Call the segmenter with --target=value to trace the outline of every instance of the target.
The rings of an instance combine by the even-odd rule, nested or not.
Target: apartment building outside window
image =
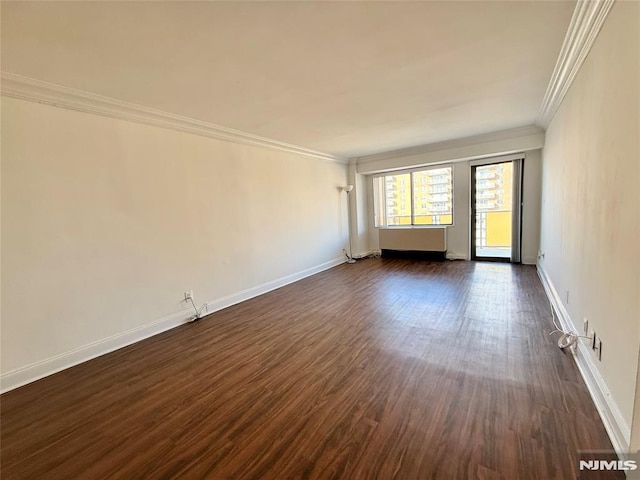
[[[447,166],[427,169],[392,173],[374,178],[375,216],[377,227],[394,226],[453,225],[453,187],[452,183],[453,167]]]

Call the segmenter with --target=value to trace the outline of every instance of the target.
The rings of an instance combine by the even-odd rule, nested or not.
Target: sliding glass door
[[[472,259],[497,261],[514,262],[520,262],[520,196],[521,160],[512,160],[498,163],[472,166],[472,196],[471,200],[472,208]]]

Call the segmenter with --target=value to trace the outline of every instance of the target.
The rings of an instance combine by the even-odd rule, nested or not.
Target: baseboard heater
[[[381,257],[413,259],[435,261],[444,261],[446,258],[446,228],[389,228],[379,230],[379,240],[381,253]]]

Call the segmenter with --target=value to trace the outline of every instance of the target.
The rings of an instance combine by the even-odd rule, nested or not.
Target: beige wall
[[[340,259],[347,241],[346,200],[338,188],[347,182],[346,166],[271,150],[220,141],[179,132],[2,97],[2,374],[85,347],[184,310],[183,291],[193,289],[197,303],[212,301]]]
[[[638,2],[616,2],[584,64],[547,131],[543,157],[543,196],[541,238],[541,248],[545,256],[541,262],[565,306],[577,330],[582,330],[583,318],[587,318],[603,342],[602,362],[593,357],[593,361],[629,429],[634,407],[640,338],[640,260],[639,253],[640,159],[638,150],[639,118],[639,74]]]

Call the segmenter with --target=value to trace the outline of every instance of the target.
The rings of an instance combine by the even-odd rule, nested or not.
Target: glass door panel
[[[472,220],[474,227],[473,258],[480,259],[509,261],[511,257],[512,245],[512,231],[513,217],[512,213],[513,171],[512,161],[474,167],[474,186],[472,200],[474,218]]]

